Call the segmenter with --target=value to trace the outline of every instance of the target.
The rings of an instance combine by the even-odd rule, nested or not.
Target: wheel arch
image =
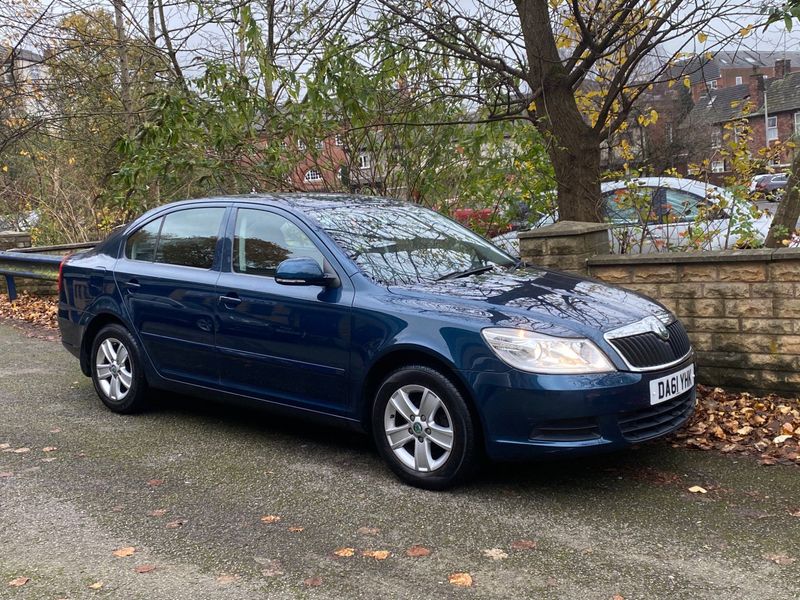
[[[467,404],[474,423],[476,431],[482,445],[484,437],[484,425],[477,408],[477,404],[472,392],[455,367],[448,360],[426,348],[412,346],[408,346],[391,350],[382,355],[370,365],[362,386],[360,397],[362,403],[361,412],[361,423],[365,431],[371,431],[371,414],[374,397],[382,381],[392,372],[406,366],[417,365],[429,367],[439,372],[448,379],[459,391]]]
[[[80,363],[81,371],[87,376],[91,376],[90,361],[91,348],[94,340],[99,331],[106,326],[110,324],[117,324],[131,331],[127,324],[117,315],[107,312],[103,312],[95,315],[87,324],[84,331],[81,342],[80,357]]]

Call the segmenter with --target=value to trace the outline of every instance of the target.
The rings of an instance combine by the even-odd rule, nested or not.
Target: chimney
[[[755,73],[750,75],[748,83],[749,96],[750,102],[754,103],[757,108],[760,105],[763,100],[763,95],[765,88],[764,75],[759,73]]]
[[[774,70],[774,75],[776,79],[781,79],[791,72],[791,63],[790,59],[780,59],[775,61]]]

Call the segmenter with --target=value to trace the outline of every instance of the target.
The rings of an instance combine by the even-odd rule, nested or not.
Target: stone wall
[[[31,247],[31,237],[29,233],[25,232],[0,231],[0,251],[21,248],[26,248]]]
[[[674,311],[685,325],[698,355],[699,381],[709,384],[760,392],[771,391],[788,395],[800,395],[800,248],[771,250],[748,250],[694,253],[662,253],[643,255],[616,255],[596,256],[586,260],[589,276],[652,296]]]

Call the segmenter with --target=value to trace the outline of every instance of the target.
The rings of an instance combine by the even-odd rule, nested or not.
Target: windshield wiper
[[[461,271],[457,271],[450,273],[438,278],[437,281],[460,278],[468,276],[482,273],[494,269],[494,265],[481,265],[483,266],[476,267],[469,269]]]

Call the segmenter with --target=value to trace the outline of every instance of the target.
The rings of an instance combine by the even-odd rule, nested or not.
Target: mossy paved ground
[[[0,444],[30,452],[0,451],[0,598],[50,599],[107,598],[131,599],[378,598],[492,598],[645,599],[787,599],[800,597],[800,516],[800,470],[793,466],[761,467],[755,459],[689,451],[658,443],[622,454],[583,461],[491,467],[472,485],[447,493],[430,493],[403,486],[388,473],[365,438],[251,411],[184,398],[158,397],[157,409],[135,417],[116,416],[103,408],[74,359],[55,340],[35,339],[6,324],[0,324]],[[449,573],[470,572],[475,585],[460,589],[447,582]],[[411,558],[404,552],[415,543],[430,549],[430,556]],[[384,561],[360,555],[366,549],[392,552]],[[136,548],[132,557],[116,558],[111,552],[126,545]],[[331,552],[344,546],[356,549],[353,557],[334,557]],[[31,578],[23,587],[9,587],[6,582],[22,576]],[[535,548],[513,549],[517,540],[536,541]],[[707,495],[687,492],[695,484],[708,489]],[[134,570],[145,563],[156,568],[142,575]],[[264,515],[280,516],[279,522],[263,523]],[[147,516],[155,509],[166,509],[164,516]],[[491,559],[482,552],[499,548]]]

